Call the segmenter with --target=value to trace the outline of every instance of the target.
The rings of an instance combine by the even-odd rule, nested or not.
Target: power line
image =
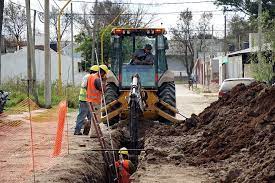
[[[188,4],[192,4],[209,3],[213,3],[216,1],[206,0],[200,0],[202,1],[197,1],[181,2],[173,2],[157,3],[140,3],[124,2],[110,2],[110,4],[125,5],[145,5],[156,6],[169,5],[173,5]],[[95,1],[89,2],[90,1],[76,0],[71,1],[77,3],[82,3],[95,4]]]
[[[58,7],[59,10],[61,10],[60,6],[57,4],[55,0],[53,0],[54,4]]]
[[[15,5],[26,8],[26,6],[16,3],[10,0],[9,1],[9,2]],[[44,13],[44,12],[34,9],[30,9],[30,10],[39,12],[40,13]]]
[[[174,12],[162,12],[156,13],[158,12],[149,13],[145,13],[145,15],[160,15],[175,14],[179,14],[183,11],[176,11]],[[97,13],[99,14],[91,13],[86,14],[82,13],[74,13],[74,15],[96,15],[101,16],[112,15],[116,15],[118,14],[102,13]],[[223,12],[223,10],[210,10],[206,11],[192,11],[193,14],[197,13],[201,13],[208,12],[206,13],[219,12]],[[8,0],[12,3],[18,6],[24,7],[27,8],[23,5],[19,4],[12,2],[14,1]],[[123,15],[137,15],[133,13],[122,13],[124,14],[120,14]],[[30,9],[33,11],[35,10],[40,13],[44,13],[44,12],[34,9]],[[222,15],[220,14],[213,14],[216,15]],[[59,15],[57,14],[52,14],[55,15]],[[56,3],[55,0],[54,2]],[[56,5],[59,7],[57,4]],[[92,3],[91,1],[90,3]],[[43,9],[43,6],[42,7]]]
[[[44,11],[44,9],[40,1],[41,0],[38,0],[38,2],[43,11]]]
[[[184,11],[177,11],[173,12],[162,12],[156,13],[158,12],[148,13],[144,13],[144,15],[159,15],[174,14],[179,14],[183,12]],[[84,13],[86,14],[82,13],[74,13],[74,15],[102,15],[100,16],[109,15],[116,15],[118,14],[104,13]],[[217,12],[221,12],[224,10],[212,10],[208,11],[192,11],[193,14],[200,13],[208,13]],[[120,14],[123,15],[137,15],[134,13],[122,13],[124,14]],[[223,15],[221,14],[213,14],[216,15]]]

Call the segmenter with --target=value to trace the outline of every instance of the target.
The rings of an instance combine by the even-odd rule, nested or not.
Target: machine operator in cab
[[[146,44],[144,48],[143,49],[139,49],[134,52],[133,57],[131,63],[133,65],[153,65],[154,63],[154,57],[152,53],[151,54],[152,48],[153,47],[149,44]]]

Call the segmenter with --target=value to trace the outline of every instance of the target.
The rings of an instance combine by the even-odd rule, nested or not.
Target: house
[[[251,68],[251,64],[250,60],[251,56],[259,51],[258,42],[258,37],[257,33],[250,33],[249,36],[249,47],[245,49],[229,53],[224,57],[219,59],[219,72],[220,70],[219,77],[219,81],[220,85],[222,83],[224,79],[231,78],[254,77],[252,75]],[[262,47],[262,51],[264,52],[270,50],[271,50],[270,44],[264,43]],[[265,42],[264,40],[263,38],[263,42]]]
[[[80,52],[76,52],[75,50],[79,45],[77,43],[73,43],[73,50],[74,48],[73,56],[74,64],[75,62],[74,69],[75,71],[80,72],[82,71],[81,62],[83,59]],[[62,49],[62,53],[67,56],[71,58],[72,58],[72,44],[70,43]]]
[[[197,83],[201,84],[205,84],[213,82],[218,84],[219,78],[219,57],[223,55],[224,55],[223,48],[224,43],[222,39],[207,39],[205,43],[206,47],[204,52],[203,49],[199,50],[198,51],[196,59],[195,57],[195,62],[192,74],[195,75]]]
[[[169,43],[169,48],[166,52],[167,63],[168,65],[168,69],[174,73],[175,79],[180,80],[185,79],[183,78],[187,79],[187,72],[186,68],[184,64],[184,57],[182,51],[180,50],[178,45],[176,41],[170,40]]]

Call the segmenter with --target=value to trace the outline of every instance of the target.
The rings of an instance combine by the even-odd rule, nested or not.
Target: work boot
[[[74,132],[74,135],[82,135],[82,133],[80,132]]]
[[[85,120],[84,124],[84,128],[83,133],[84,135],[88,135],[91,127],[91,121]]]

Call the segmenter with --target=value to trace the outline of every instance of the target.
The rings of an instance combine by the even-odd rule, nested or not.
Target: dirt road
[[[175,144],[178,142],[182,141],[183,136],[175,135],[171,131],[171,135],[165,136],[157,135],[153,138],[150,138],[146,141],[145,139],[145,145],[150,146],[151,144],[154,148],[153,156],[149,155],[145,158],[141,158],[140,164],[138,169],[134,176],[135,178],[135,182],[149,183],[165,183],[169,182],[178,183],[192,183],[211,182],[215,182],[213,178],[209,176],[207,171],[202,167],[201,168],[189,166],[188,165],[177,162],[178,159],[185,159],[184,155],[171,148],[170,144]],[[213,95],[209,97],[206,97],[189,90],[183,85],[176,85],[177,101],[177,106],[180,112],[181,113],[188,117],[193,113],[197,114],[201,112],[214,101],[217,100],[217,97]],[[182,118],[181,116],[177,116],[178,118]]]
[[[186,85],[181,84],[177,84],[176,87],[177,109],[178,107],[179,111],[187,117],[190,117],[192,113],[197,114],[198,114],[203,111],[206,107],[208,107],[210,103],[217,100],[217,96],[215,95],[207,95],[207,97],[202,94],[198,94],[195,92],[188,89]],[[176,116],[179,117],[180,119],[180,116]]]

